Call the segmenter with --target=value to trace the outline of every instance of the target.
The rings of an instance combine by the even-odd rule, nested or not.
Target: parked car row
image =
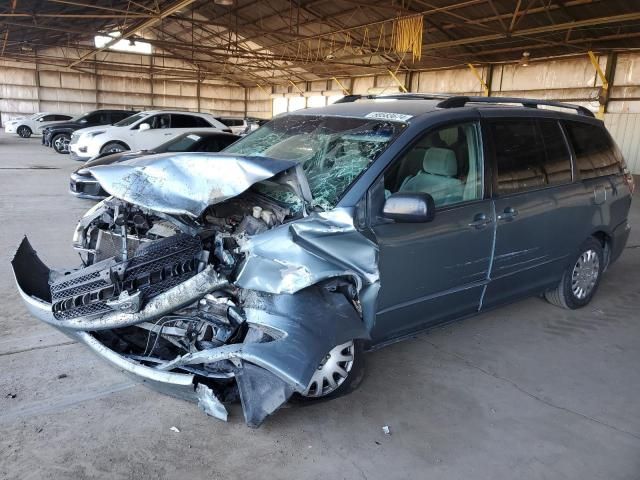
[[[5,133],[15,133],[24,138],[28,138],[34,134],[42,134],[43,129],[50,125],[70,120],[74,117],[68,114],[44,112],[39,112],[30,116],[22,117],[5,122]]]
[[[214,117],[210,114],[179,111],[168,111],[164,110],[139,112],[135,110],[115,109],[98,109],[75,117],[68,114],[41,112],[29,116],[12,119],[5,123],[5,133],[14,133],[24,138],[28,138],[33,135],[42,135],[42,144],[53,148],[57,153],[66,154],[73,150],[72,156],[79,160],[86,160],[106,151],[112,152],[144,149],[157,147],[167,139],[193,129],[211,128],[238,135],[245,135],[259,128],[265,121],[257,118],[223,117]],[[157,130],[138,137],[133,138],[134,133],[149,130]],[[70,143],[80,143],[77,147],[70,149]],[[115,126],[128,128],[118,129],[106,128]],[[104,127],[88,131],[84,130],[93,127]]]
[[[75,131],[71,136],[69,146],[69,151],[72,158],[79,160],[87,160],[103,153],[114,153],[129,150],[147,150],[152,149],[183,133],[187,133],[196,129],[209,128],[218,131],[231,133],[230,128],[215,119],[211,114],[180,111],[155,110],[153,111],[144,111],[128,117],[112,125],[95,126]]]
[[[71,121],[52,124],[47,126],[43,129],[42,140],[43,145],[52,147],[58,153],[68,153],[68,146],[72,133],[80,129],[96,126],[111,125],[139,112],[132,110],[112,110],[102,109],[89,112],[72,119]]]

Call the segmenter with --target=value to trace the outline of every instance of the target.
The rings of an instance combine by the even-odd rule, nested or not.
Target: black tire
[[[101,154],[106,153],[116,153],[125,151],[130,150],[128,146],[120,142],[110,142],[106,144],[105,144],[100,151]]]
[[[586,306],[591,300],[597,291],[605,265],[605,260],[603,246],[596,238],[590,237],[580,247],[579,251],[565,271],[557,287],[544,293],[546,300],[552,304],[565,309],[577,309]],[[575,272],[578,267],[578,262],[584,262],[585,257],[589,252],[593,252],[597,258],[597,268],[593,266],[588,270],[595,275],[595,281],[589,289],[584,291],[584,296],[576,294],[574,287],[574,283],[579,281],[578,273]]]
[[[325,395],[319,396],[307,396],[296,392],[290,399],[292,403],[304,405],[309,404],[326,401],[347,395],[351,393],[357,389],[363,381],[365,374],[365,367],[363,341],[359,340],[354,340],[354,351],[352,367],[347,376],[344,380],[336,389]]]
[[[62,154],[69,154],[68,145],[70,140],[70,136],[66,134],[59,134],[54,136],[51,140],[50,144],[57,153]]]
[[[25,138],[29,138],[32,134],[32,130],[27,126],[22,126],[18,127],[17,132],[20,137]]]

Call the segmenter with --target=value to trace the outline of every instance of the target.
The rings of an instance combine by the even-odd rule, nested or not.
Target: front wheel
[[[17,130],[18,135],[23,138],[29,138],[32,134],[32,130],[27,126],[20,126]]]
[[[117,142],[108,142],[100,151],[101,154],[106,153],[117,153],[122,152],[128,150],[126,146],[121,143]]]
[[[551,303],[557,306],[568,309],[577,309],[585,306],[590,302],[596,291],[605,265],[603,248],[599,241],[592,237],[583,243],[577,256],[565,271],[561,280],[556,288],[545,293],[545,298]]]
[[[364,377],[364,365],[362,341],[352,340],[337,346],[330,350],[322,360],[316,370],[305,391],[291,398],[299,403],[336,398],[352,392],[359,386]]]
[[[55,151],[60,154],[69,154],[68,146],[70,141],[70,136],[63,134],[59,134],[52,138],[51,143]]]

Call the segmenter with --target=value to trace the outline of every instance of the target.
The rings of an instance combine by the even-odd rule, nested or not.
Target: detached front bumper
[[[92,351],[113,365],[158,390],[189,401],[195,401],[209,415],[226,420],[227,412],[220,400],[199,374],[190,374],[194,366],[211,364],[222,361],[231,361],[238,367],[234,376],[242,403],[246,424],[256,428],[295,392],[304,392],[314,372],[327,352],[335,346],[349,340],[368,337],[362,321],[345,297],[317,288],[312,288],[293,295],[272,295],[251,292],[246,296],[243,313],[250,328],[277,333],[272,341],[253,343],[249,340],[185,354],[151,367],[110,349],[98,340],[94,332],[122,328],[145,322],[153,322],[179,309],[195,303],[206,294],[219,288],[227,282],[221,280],[211,264],[187,280],[151,299],[138,312],[117,311],[95,316],[66,319],[55,318],[52,308],[49,281],[55,274],[39,258],[25,236],[12,261],[14,274],[20,296],[31,314],[83,343]]]

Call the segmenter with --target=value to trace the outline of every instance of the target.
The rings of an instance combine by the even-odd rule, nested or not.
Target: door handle
[[[173,135],[172,133],[164,133],[164,136],[168,136]]]
[[[515,208],[511,207],[506,207],[502,213],[498,215],[498,220],[511,221],[518,215],[518,211]]]
[[[485,214],[484,213],[480,213],[476,215],[475,215],[474,219],[470,224],[469,222],[468,226],[479,230],[487,227],[492,221],[491,217],[489,217]]]

